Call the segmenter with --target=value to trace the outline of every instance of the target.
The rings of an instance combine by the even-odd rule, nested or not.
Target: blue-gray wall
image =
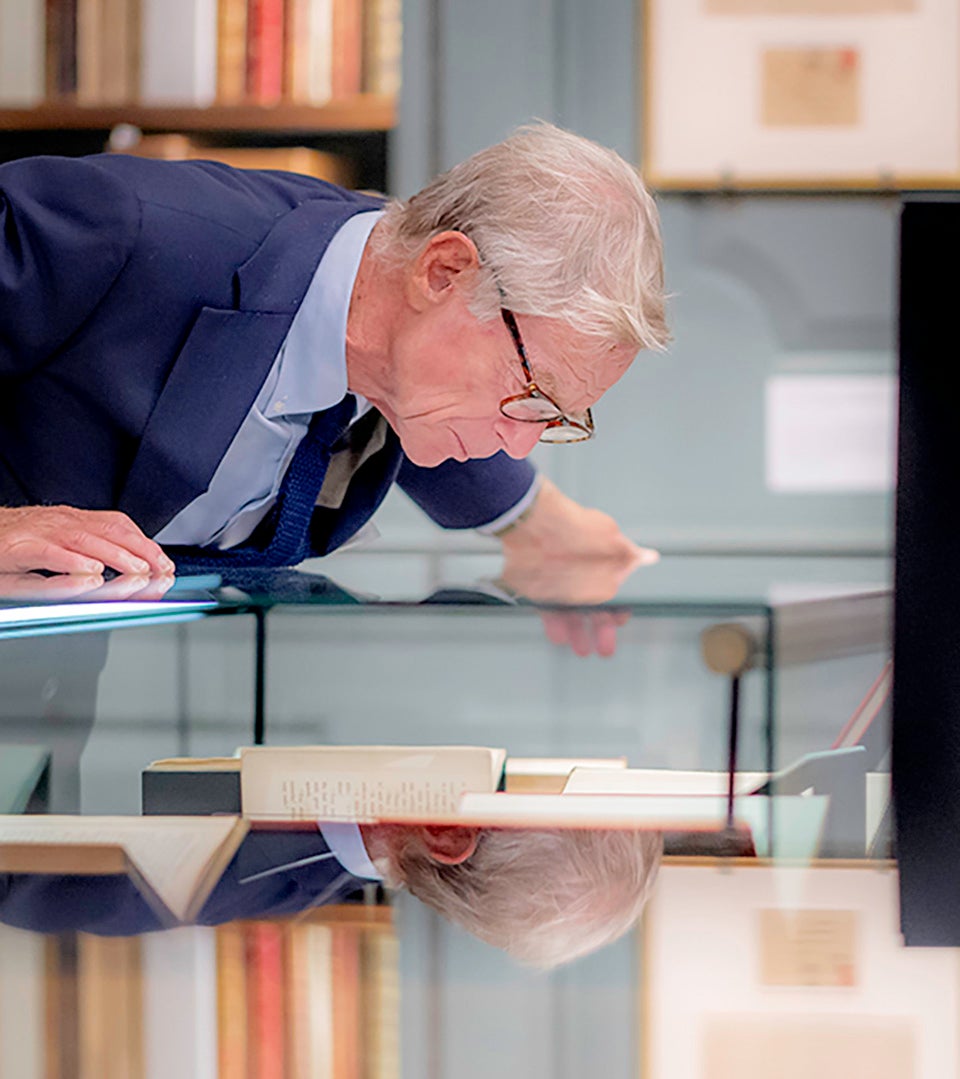
[[[548,448],[539,452],[540,465],[573,496],[612,512],[638,539],[668,548],[883,549],[890,545],[890,497],[879,494],[774,494],[766,489],[764,470],[764,389],[769,376],[785,373],[885,374],[893,370],[897,200],[878,197],[673,195],[660,196],[674,344],[667,356],[644,356],[596,411],[600,435],[590,446]],[[404,0],[404,80],[400,124],[391,148],[392,188],[399,196],[413,192],[435,172],[505,135],[512,127],[535,116],[550,119],[618,150],[629,160],[639,162],[640,17],[634,0]],[[387,539],[426,539],[431,530],[398,494],[387,504],[378,524]]]

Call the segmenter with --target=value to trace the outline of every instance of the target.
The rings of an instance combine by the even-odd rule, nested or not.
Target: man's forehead
[[[559,391],[566,389],[576,393],[578,389],[584,394],[597,396],[620,378],[630,366],[636,355],[636,350],[630,346],[599,342],[596,337],[581,333],[568,324],[556,319],[530,319],[539,322],[542,330],[531,343],[530,358],[536,376],[543,384],[543,389],[550,393],[551,385]]]
[[[630,346],[599,339],[595,336],[578,330],[576,326],[562,319],[533,316],[523,318],[525,335],[528,323],[531,333],[542,348],[566,363],[576,366],[583,364],[594,366],[609,366],[624,370],[629,366],[638,351]]]

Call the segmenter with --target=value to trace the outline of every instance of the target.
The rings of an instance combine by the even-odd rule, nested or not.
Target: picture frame
[[[960,2],[956,0],[641,0],[642,55],[641,162],[646,179],[655,190],[853,189],[883,191],[960,187]]]
[[[638,1079],[755,1079],[775,1074],[781,1079],[814,1076],[824,1079],[866,1074],[881,1079],[928,1079],[957,1073],[960,1066],[957,1016],[960,1012],[960,986],[956,949],[904,948],[898,929],[897,874],[894,863],[863,860],[781,864],[755,859],[665,858],[639,937]]]

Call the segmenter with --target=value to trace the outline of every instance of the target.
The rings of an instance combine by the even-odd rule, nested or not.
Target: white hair
[[[481,276],[470,308],[479,319],[496,318],[502,304],[519,313],[562,319],[586,335],[607,343],[662,350],[669,340],[664,311],[662,252],[657,209],[636,170],[613,151],[543,121],[519,128],[507,139],[475,154],[437,178],[409,200],[389,203],[383,228],[384,254],[407,260],[416,256],[430,237],[446,230],[461,231],[475,243],[481,260]]]
[[[422,843],[411,839],[394,852],[391,885],[402,886],[445,917],[490,944],[504,949],[520,962],[546,970],[595,950],[621,937],[638,921],[655,879],[662,851],[662,838],[659,832],[607,829],[565,829],[543,830],[493,829],[481,831],[473,856],[459,865],[444,865],[432,859]]]

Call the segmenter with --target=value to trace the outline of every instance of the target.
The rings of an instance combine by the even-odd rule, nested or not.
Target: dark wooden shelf
[[[319,106],[282,103],[275,106],[242,105],[232,106],[216,105],[205,108],[178,106],[163,107],[134,104],[121,106],[83,106],[66,102],[51,102],[27,109],[0,109],[0,131],[57,131],[108,130],[120,123],[131,124],[145,131],[234,132],[256,132],[318,134],[390,130],[395,124],[396,109],[394,99],[388,96],[360,95]]]

